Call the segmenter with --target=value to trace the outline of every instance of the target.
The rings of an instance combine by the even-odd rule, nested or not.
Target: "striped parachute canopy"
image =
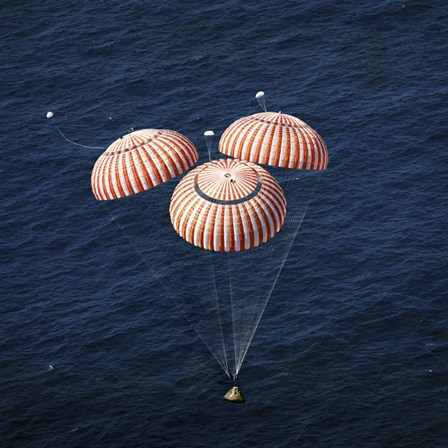
[[[223,159],[209,162],[197,167],[182,179],[175,189],[170,204],[170,213],[171,221],[177,233],[188,242],[204,249],[222,252],[235,252],[255,247],[271,239],[282,227],[286,214],[286,200],[282,189],[274,177],[265,170],[253,163],[230,159]]]
[[[180,133],[169,130],[143,129],[126,135],[112,143],[98,159],[93,168],[91,178],[91,184],[94,196],[99,200],[112,200],[132,195],[144,191],[175,177],[189,169],[198,159],[198,154],[192,142]]]
[[[229,126],[222,135],[219,144],[219,151],[224,154],[239,159],[277,167],[308,170],[325,170],[328,163],[328,152],[325,143],[320,135],[304,122],[297,118],[287,114],[268,112],[263,112],[239,119]]]

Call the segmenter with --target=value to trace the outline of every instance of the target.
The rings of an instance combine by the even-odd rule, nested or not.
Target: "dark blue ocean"
[[[0,115],[1,119],[0,332],[0,447],[111,447],[420,448],[448,448],[448,197],[448,7],[445,1],[416,0],[275,2],[231,0],[214,4],[197,1],[1,1]],[[132,128],[173,129],[186,135],[198,148],[202,162],[208,160],[202,132],[212,128],[218,138],[235,119],[261,111],[253,95],[265,90],[268,109],[297,116],[317,130],[327,143],[330,160],[253,340],[238,379],[248,401],[243,406],[226,403],[222,397],[232,384],[184,318],[151,280],[151,272],[101,204],[94,199],[90,187],[90,171],[102,151],[71,145],[56,131],[58,126],[68,138],[85,145],[105,147]],[[154,245],[164,251],[163,231],[154,235]],[[46,120],[47,111],[54,111],[54,119]]]

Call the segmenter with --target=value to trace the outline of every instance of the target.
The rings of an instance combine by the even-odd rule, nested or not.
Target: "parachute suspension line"
[[[233,255],[231,252],[225,253],[214,252],[212,256],[212,260],[219,269],[220,278],[214,277],[215,285],[215,289],[219,287],[219,291],[218,295],[221,299],[224,322],[221,322],[223,330],[227,336],[224,340],[224,344],[226,352],[228,355],[229,361],[233,361],[229,367],[233,380],[234,380],[235,362],[235,357],[233,352],[232,354],[232,345],[234,349],[234,343],[232,339],[234,339],[234,321],[230,313],[232,309],[233,294],[232,293],[232,278],[229,260]]]
[[[247,261],[252,249],[229,254],[227,266],[228,268],[228,275],[230,280],[229,285],[231,320],[232,324],[231,329],[232,336],[234,361],[233,378],[235,383],[238,375],[237,367],[237,363],[241,345],[241,336],[244,331],[244,317],[248,315],[245,312],[250,296],[244,289],[245,284],[241,277],[244,272],[247,274],[249,273]]]
[[[194,322],[194,315],[188,314],[187,310],[179,303],[167,286],[167,277],[166,273],[168,268],[163,267],[161,271],[155,271],[152,264],[148,262],[144,252],[144,247],[154,246],[142,229],[143,227],[137,223],[143,221],[140,219],[131,219],[124,223],[120,222],[112,213],[112,211],[105,205],[114,206],[108,201],[100,201],[122,233],[126,238],[131,246],[145,265],[151,274],[151,279],[156,283],[158,288],[164,292],[172,301],[181,315],[185,318],[189,326],[196,333],[229,378],[231,378],[227,360],[224,355],[225,351],[221,354],[207,339],[203,333]],[[121,202],[119,207],[125,206],[125,208],[135,213],[128,203],[127,198],[117,199]],[[183,278],[187,284],[190,283],[190,289],[195,287],[194,283],[188,281],[191,273],[187,272]],[[126,230],[137,232],[137,237],[135,241],[129,235]],[[209,325],[205,327],[206,329],[217,325],[208,315],[209,321]],[[184,294],[181,290],[178,295],[180,297]],[[217,294],[215,289],[215,297],[217,300]],[[184,290],[189,290],[187,286]],[[126,212],[126,216],[133,216],[127,214]]]
[[[260,106],[263,110],[265,112],[267,112],[265,98],[265,94],[263,91],[259,91],[255,96]]]
[[[255,281],[261,285],[258,289],[257,299],[254,297],[255,308],[248,308],[247,314],[251,316],[248,325],[240,333],[240,340],[236,364],[236,374],[238,374],[270,298],[278,280],[296,236],[302,223],[308,207],[314,194],[321,173],[308,172],[309,176],[305,176],[305,187],[297,189],[298,176],[290,172],[284,176],[278,175],[276,176],[283,188],[287,198],[296,199],[288,202],[293,206],[288,209],[287,220],[284,224],[284,228],[272,239],[277,241],[272,246],[267,243],[256,249],[262,249],[261,255],[257,256],[254,251],[252,259],[262,263],[265,269],[270,268],[271,272],[264,272],[255,266],[254,274],[258,275]],[[269,277],[263,286],[263,274]],[[280,181],[284,177],[284,182]],[[317,177],[317,181],[313,180]]]
[[[286,234],[283,243],[282,254],[279,266],[274,269],[275,279],[268,291],[265,299],[257,300],[259,307],[253,314],[253,324],[250,325],[251,331],[243,345],[244,349],[240,354],[237,363],[236,374],[238,374],[260,322],[263,314],[278,280],[295,239],[298,233],[306,213],[308,207],[315,193],[317,185],[322,173],[318,170],[317,174],[311,171],[311,182],[307,177],[305,186],[300,195],[296,211],[292,213],[284,230]],[[295,189],[294,182],[284,187],[286,197],[289,197],[288,193],[292,193],[291,189]],[[268,255],[270,259],[274,253],[274,249]],[[266,265],[270,266],[272,265],[269,260]],[[312,181],[313,177],[317,177],[316,181]],[[277,176],[281,183],[281,176]],[[263,295],[263,291],[260,291],[260,295]],[[284,179],[287,180],[287,175]],[[298,177],[294,180],[299,180]]]
[[[220,314],[220,307],[215,282],[213,282],[214,286],[214,294],[207,288],[200,288],[193,280],[197,274],[192,266],[186,267],[183,265],[182,269],[175,274],[182,279],[180,285],[187,285],[182,288],[177,288],[174,292],[166,280],[169,276],[168,268],[162,264],[162,272],[156,277],[161,288],[165,293],[174,303],[177,309],[185,318],[191,327],[196,333],[230,379],[230,373],[225,348],[223,344],[223,335]],[[212,307],[212,311],[207,309],[207,314],[201,314],[198,321],[197,310],[189,306],[189,301],[182,303],[182,297],[190,297],[193,290],[198,290],[201,289],[200,294],[214,299],[217,307]],[[144,247],[152,244],[148,237],[148,232],[141,225],[137,229],[144,243]],[[215,334],[219,337],[221,342],[219,351],[207,338],[212,328],[212,341],[215,342]],[[213,265],[210,261],[210,253],[202,252],[202,259],[206,259],[214,277]],[[177,260],[182,259],[183,254],[175,244],[172,248],[176,253],[174,255]],[[173,234],[176,243],[184,244],[173,231]],[[185,247],[194,250],[192,246],[186,245]],[[167,228],[171,227],[167,222]],[[139,220],[136,222],[143,222]]]
[[[235,283],[239,289],[237,296],[239,301],[232,303],[232,316],[234,324],[235,374],[235,379],[239,372],[240,361],[242,356],[246,349],[246,345],[248,340],[248,334],[250,334],[254,319],[259,309],[258,301],[263,293],[263,282],[266,272],[262,272],[265,267],[266,253],[271,253],[273,243],[268,241],[255,248],[240,252],[239,266],[235,271],[235,276],[237,280]],[[273,240],[277,239],[274,236]]]
[[[282,243],[281,251],[277,253],[281,260],[280,265],[273,270],[275,274],[275,278],[266,296],[265,300],[258,301],[261,307],[254,315],[255,320],[252,326],[252,331],[245,345],[246,349],[242,355],[239,363],[238,370],[240,369],[259,324],[262,316],[271,296],[287,258],[292,245],[303,221],[306,211],[314,193],[316,187],[316,183],[314,183],[314,188],[310,188],[310,182],[306,182],[305,187],[300,196],[297,202],[298,206],[290,216],[291,218],[285,227],[285,238]],[[285,187],[285,193],[288,197],[288,189]],[[271,266],[272,262],[269,260],[266,265]],[[270,255],[270,259],[274,252],[273,250]]]
[[[214,132],[211,130],[209,130],[204,132],[205,142],[206,140],[206,145],[208,152],[209,157],[209,161],[211,161],[211,150],[213,142]]]
[[[228,269],[229,287],[229,292],[230,308],[232,315],[232,333],[233,343],[234,365],[235,363],[232,373],[233,381],[235,385],[237,379],[236,364],[237,355],[236,348],[236,335],[235,320],[233,317],[234,302],[233,291],[233,277],[228,265],[227,264]]]
[[[254,334],[261,319],[261,315],[264,311],[263,302],[269,300],[265,298],[266,293],[265,284],[267,278],[270,278],[269,274],[270,264],[266,261],[271,258],[272,253],[275,249],[277,243],[275,236],[273,239],[252,250],[247,253],[247,262],[245,263],[248,267],[248,274],[256,286],[252,287],[248,286],[249,291],[252,290],[252,300],[245,301],[241,313],[239,336],[238,351],[236,362],[236,376],[238,374],[245,355],[251,343],[251,339],[250,335]]]
[[[231,277],[235,279],[232,283],[232,288],[231,295],[232,299],[231,304],[232,326],[235,363],[234,377],[236,380],[238,373],[238,361],[243,348],[242,346],[244,334],[248,331],[247,326],[248,318],[255,299],[253,292],[253,285],[251,284],[255,279],[252,273],[253,269],[253,252],[259,253],[260,247],[240,251],[234,254],[231,266],[235,267],[231,272]],[[236,299],[233,298],[233,291],[234,287]]]
[[[215,294],[217,305],[219,322],[220,338],[221,347],[223,352],[225,364],[226,366],[225,372],[229,378],[230,380],[230,371],[228,362],[227,351],[225,344],[224,337],[222,320],[221,315],[221,309],[219,301],[219,297],[218,292],[216,286],[216,278],[215,271],[213,263],[212,262],[211,268],[213,276],[213,282],[215,293]]]
[[[257,247],[244,252],[240,255],[242,262],[238,263],[242,268],[235,270],[236,286],[238,289],[238,304],[233,299],[233,284],[231,290],[231,303],[233,330],[233,339],[235,358],[235,377],[238,375],[241,364],[252,338],[252,327],[255,321],[258,324],[265,307],[263,305],[264,297],[269,290],[266,277],[272,278],[272,274],[267,275],[265,259],[270,259],[275,248],[271,243],[267,242]],[[258,92],[256,98],[263,110],[266,111],[266,105],[264,96],[264,92]],[[259,269],[260,264],[263,265],[263,269]],[[277,235],[274,240],[279,238]]]
[[[231,301],[230,304],[231,309],[232,329],[233,341],[234,363],[233,377],[235,382],[237,377],[237,363],[242,331],[242,315],[243,317],[242,308],[245,303],[245,299],[240,297],[241,293],[237,293],[235,299],[233,288],[241,288],[240,273],[240,269],[232,270],[231,271],[229,263],[228,267],[232,281],[230,285],[230,290],[229,292]],[[243,250],[241,253],[237,253],[230,255],[237,260],[231,264],[232,266],[241,259],[244,260],[245,254]],[[234,277],[236,281],[233,281]]]
[[[74,145],[85,148],[90,149],[105,149],[107,148],[96,146],[90,146],[77,143],[67,138],[62,132],[59,127],[56,127],[56,128],[62,137],[68,142]]]

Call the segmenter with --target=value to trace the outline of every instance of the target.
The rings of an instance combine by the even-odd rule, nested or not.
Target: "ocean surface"
[[[408,448],[448,448],[448,197],[448,7],[445,1],[227,1],[214,4],[197,1],[1,1],[0,9],[1,224],[0,229],[0,447],[107,447]],[[103,149],[132,128],[173,129],[186,135],[198,148],[201,163],[208,159],[202,132],[213,128],[216,137],[212,155],[218,159],[217,140],[234,120],[261,111],[254,97],[258,90],[264,90],[268,109],[298,116],[319,132],[328,146],[330,160],[262,318],[237,380],[247,398],[244,405],[227,404],[222,397],[232,383],[187,321],[154,282],[149,268],[107,211],[91,194],[90,171]],[[153,233],[153,247],[164,253],[164,227]],[[69,139],[98,149],[70,145],[57,131],[58,126]]]

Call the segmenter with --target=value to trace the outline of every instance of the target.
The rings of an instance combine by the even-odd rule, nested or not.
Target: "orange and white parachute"
[[[229,126],[222,135],[219,144],[219,151],[224,154],[239,159],[277,167],[308,170],[325,170],[328,163],[328,152],[324,141],[320,135],[304,122],[297,118],[287,114],[268,112],[264,112],[241,118]]]
[[[149,129],[133,132],[116,141],[99,157],[92,171],[91,184],[94,195],[111,211],[112,220],[118,224],[150,270],[151,283],[156,281],[163,296],[171,297],[228,376],[236,380],[259,323],[302,222],[321,173],[328,166],[328,153],[325,143],[318,133],[301,120],[286,114],[267,112],[262,91],[256,95],[265,112],[239,119],[229,126],[220,139],[219,151],[232,158],[211,161],[212,131],[204,132],[210,161],[194,169],[183,177],[174,189],[171,182],[161,185],[153,194],[137,194],[176,177],[190,169],[199,160],[196,148],[186,137],[174,131]],[[154,243],[155,237],[161,240],[159,245]],[[265,170],[257,164],[269,165]]]
[[[195,147],[189,139],[177,132],[168,130],[145,129],[130,133],[112,143],[97,160],[92,171],[91,184],[94,195],[98,200],[112,200],[142,192],[177,176],[189,169],[198,159],[198,154]]]
[[[253,163],[230,159],[223,159],[209,162],[197,167],[182,179],[174,191],[170,206],[171,221],[178,234],[188,242],[201,248],[213,251],[233,252],[253,248],[271,239],[282,227],[286,214],[286,199],[282,189],[274,177],[265,170]]]

